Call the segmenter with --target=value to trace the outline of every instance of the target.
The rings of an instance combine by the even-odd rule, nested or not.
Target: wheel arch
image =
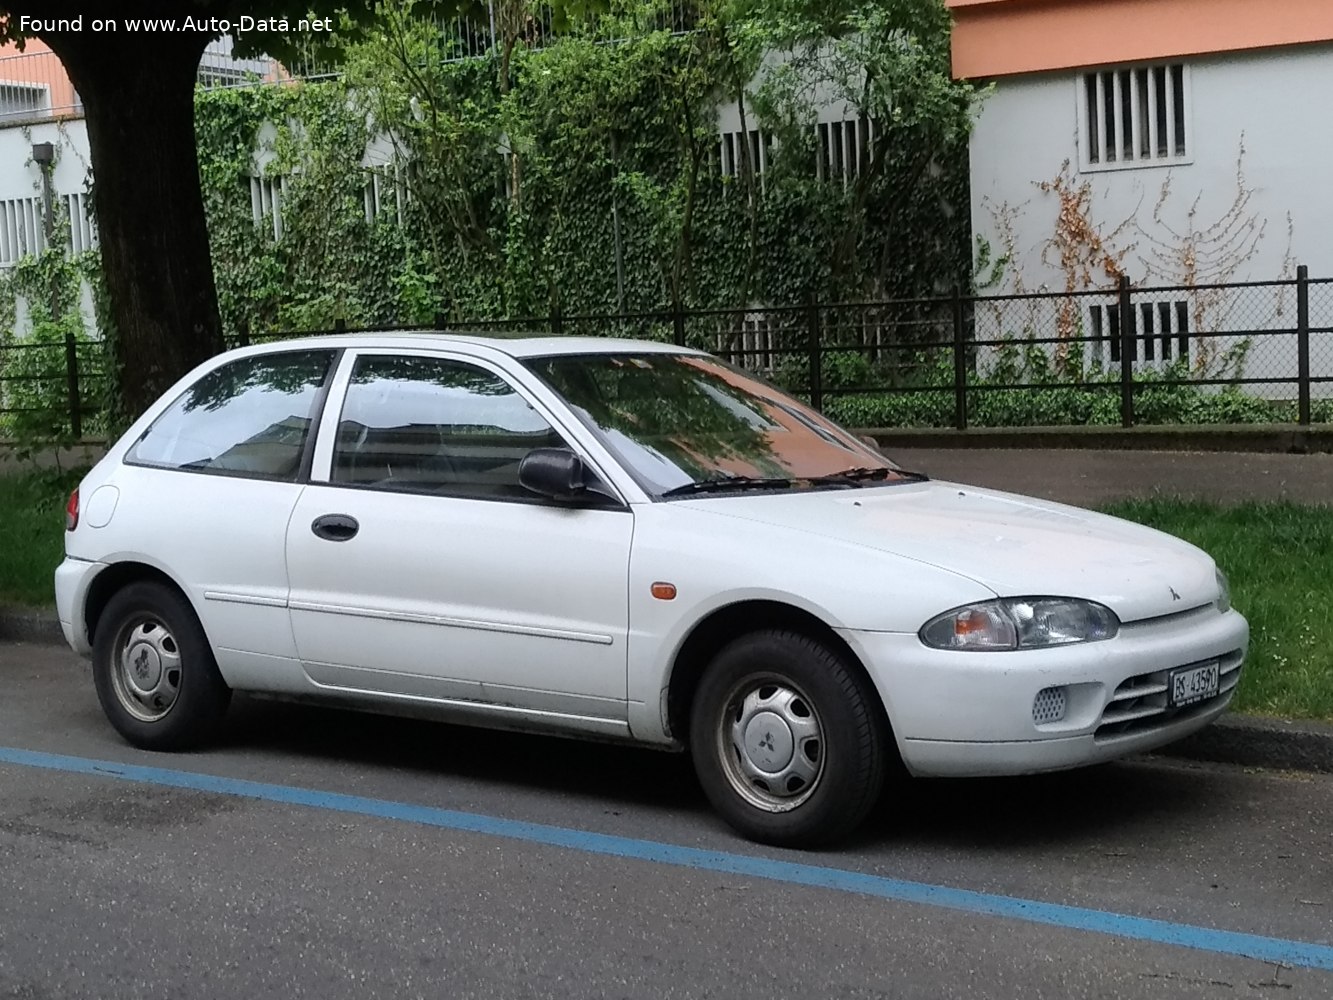
[[[157,582],[175,591],[193,608],[193,603],[184,589],[176,580],[163,570],[150,564],[133,560],[128,560],[110,564],[95,577],[90,584],[84,600],[84,619],[87,641],[91,644],[95,642],[96,630],[106,606],[115,594],[131,584],[141,582]]]
[[[886,708],[862,660],[837,631],[816,614],[795,605],[774,599],[745,599],[715,609],[694,625],[679,648],[673,660],[667,683],[664,720],[669,737],[688,744],[691,705],[696,691],[705,671],[714,658],[727,644],[744,635],[765,630],[781,630],[803,634],[824,644],[843,658],[850,668],[859,673],[870,691],[877,693],[874,702],[881,722],[892,743],[892,725]]]

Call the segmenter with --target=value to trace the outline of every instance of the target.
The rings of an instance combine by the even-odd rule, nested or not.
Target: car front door
[[[426,354],[409,356],[364,352],[348,358],[331,394],[331,448],[321,441],[311,482],[296,503],[287,538],[291,620],[300,657],[311,680],[327,688],[419,701],[481,705],[491,712],[561,716],[584,728],[622,732],[626,715],[627,580],[633,516],[625,505],[575,507],[547,502],[518,485],[517,464],[531,448],[567,446],[552,424],[502,372],[475,359]]]

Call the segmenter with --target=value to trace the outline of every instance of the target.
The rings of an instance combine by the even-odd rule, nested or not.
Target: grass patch
[[[4,541],[0,546],[0,602],[13,602],[37,606],[49,606],[54,604],[53,572],[63,558],[64,507],[69,494],[85,473],[86,468],[64,472],[42,470],[0,475],[0,523],[3,527]]]
[[[1212,555],[1229,578],[1234,606],[1249,619],[1252,642],[1234,707],[1239,711],[1318,719],[1333,719],[1333,509],[1282,503],[1255,503],[1224,507],[1208,503],[1155,499],[1115,503],[1102,508],[1105,512],[1163,530],[1194,543]]]

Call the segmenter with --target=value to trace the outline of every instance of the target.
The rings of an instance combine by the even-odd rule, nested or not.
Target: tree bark
[[[134,419],[185,372],[224,349],[199,174],[194,128],[194,84],[199,59],[209,38],[201,33],[181,32],[117,37],[113,43],[93,33],[42,36],[62,61],[83,102],[90,145],[94,201],[103,270],[114,328],[109,337],[124,417]]]

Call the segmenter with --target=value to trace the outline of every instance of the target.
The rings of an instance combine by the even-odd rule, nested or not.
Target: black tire
[[[747,838],[778,846],[809,847],[827,844],[852,832],[865,818],[877,801],[893,744],[877,694],[859,669],[822,643],[801,633],[773,630],[744,635],[725,647],[707,668],[694,697],[690,719],[690,746],[698,779],[713,806],[730,825]]]
[[[164,751],[190,749],[208,741],[217,731],[229,705],[231,692],[219,673],[212,649],[195,612],[185,598],[173,588],[157,582],[143,581],[125,587],[110,598],[98,621],[93,650],[93,675],[101,708],[117,731],[131,744],[144,749]]]

